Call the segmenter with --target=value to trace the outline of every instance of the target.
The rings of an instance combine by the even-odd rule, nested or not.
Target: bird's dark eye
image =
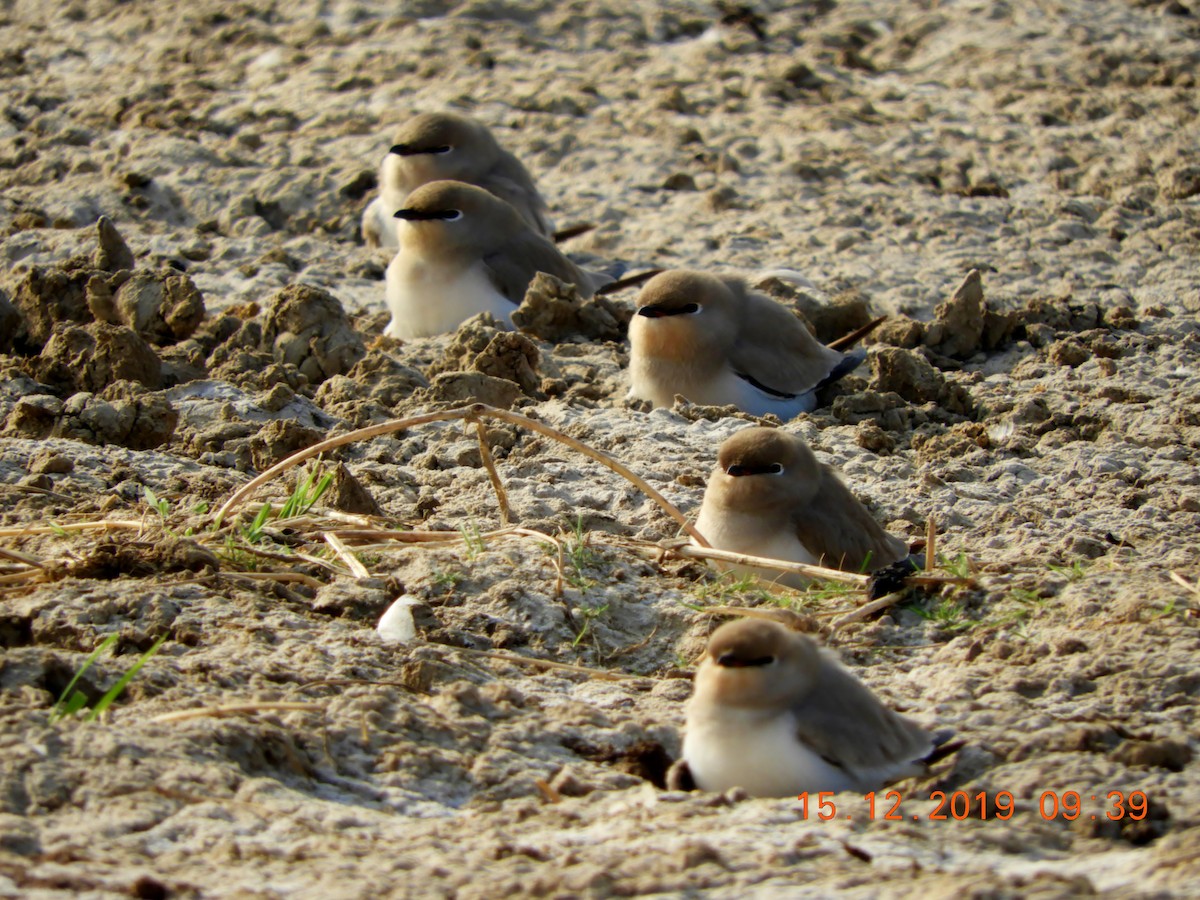
[[[773,463],[765,466],[746,465],[736,464],[729,466],[726,470],[727,474],[732,477],[737,477],[755,475],[773,475],[782,474],[785,470],[781,463]]]
[[[739,656],[733,652],[727,652],[720,655],[717,659],[717,664],[723,667],[739,668],[760,667],[768,666],[775,662],[775,656],[767,656],[751,658],[747,659]]]
[[[448,145],[444,145],[427,150],[428,153],[441,155],[450,153],[453,149],[453,147]]]
[[[679,314],[695,314],[699,312],[701,308],[699,304],[693,303],[688,303],[679,310]]]
[[[463,213],[458,210],[449,210],[442,215],[441,218],[446,221],[455,221],[459,220],[463,217]]]

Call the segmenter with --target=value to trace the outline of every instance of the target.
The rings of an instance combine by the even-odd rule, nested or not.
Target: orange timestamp
[[[920,820],[1011,819],[1018,809],[1016,798],[1010,791],[968,793],[964,791],[932,791],[927,798],[905,797],[901,792],[893,790],[880,795],[873,791],[862,795],[866,806],[865,819],[891,821]],[[1140,821],[1147,816],[1150,807],[1147,795],[1142,791],[1110,791],[1102,798],[1088,793],[1086,802],[1094,805],[1085,806],[1085,796],[1074,790],[1060,792],[1045,790],[1038,797],[1036,809],[1043,820],[1073,820],[1085,817],[1095,820],[1100,817],[1113,821],[1129,820]],[[850,813],[840,814],[832,792],[802,793],[797,798],[801,805],[800,818],[808,821],[811,812],[822,822],[836,819],[849,820],[855,817]],[[923,799],[934,807],[923,815],[910,812],[912,803]]]

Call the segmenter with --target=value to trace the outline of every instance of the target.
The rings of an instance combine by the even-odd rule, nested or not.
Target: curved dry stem
[[[214,526],[219,528],[225,516],[258,489],[282,473],[315,456],[341,446],[434,422],[463,420],[475,422],[482,418],[492,418],[536,432],[566,445],[610,469],[636,486],[682,526],[702,547],[709,547],[708,543],[677,508],[646,481],[617,460],[552,427],[519,414],[481,404],[474,404],[468,407],[393,420],[343,434],[301,450],[276,464],[237,490],[215,515]]]
[[[276,712],[291,711],[324,713],[326,709],[325,705],[297,702],[261,702],[257,703],[233,704],[219,706],[194,708],[161,714],[146,720],[152,723],[169,723],[198,718],[213,717],[217,718],[238,715],[246,715],[261,712]]]
[[[239,488],[217,512],[214,521],[214,527],[219,528],[225,516],[260,487],[284,472],[317,455],[342,446],[433,422],[468,419],[472,414],[472,407],[393,420],[346,433],[308,447],[282,460]]]
[[[141,531],[146,529],[146,524],[140,521],[120,520],[99,520],[39,526],[28,526],[0,529],[0,538],[11,537],[23,537],[33,535],[49,535],[64,532],[102,530],[128,530]]]
[[[689,544],[677,547],[667,548],[658,547],[658,552],[681,557],[699,559],[710,559],[739,565],[773,569],[785,572],[796,573],[811,578],[843,582],[865,589],[871,580],[870,576],[812,565],[763,557],[740,554],[708,547],[696,547]]]
[[[487,438],[487,428],[481,421],[475,421],[476,430],[480,448],[481,459],[496,494],[500,513],[501,524],[506,526],[510,524],[511,516],[511,510],[508,500],[507,493],[497,471]]]
[[[617,460],[552,427],[524,416],[505,410],[484,407],[483,415],[523,427],[547,436],[566,445],[610,469],[632,483],[653,500],[685,529],[691,537],[705,547],[710,545],[676,507],[646,481]]]

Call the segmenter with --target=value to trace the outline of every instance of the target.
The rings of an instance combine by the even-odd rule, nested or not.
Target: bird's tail
[[[955,753],[968,743],[964,740],[952,740],[956,733],[951,729],[945,729],[935,733],[932,738],[934,746],[930,753],[921,759],[924,764],[931,765]]]
[[[847,375],[860,365],[866,359],[866,351],[860,348],[845,354],[842,358],[822,381],[818,383],[814,390],[819,390],[839,380]]]

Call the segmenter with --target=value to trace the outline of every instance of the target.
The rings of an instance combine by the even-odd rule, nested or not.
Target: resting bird
[[[744,619],[723,624],[712,634],[703,660],[696,673],[693,697],[688,701],[682,756],[668,774],[668,786],[681,790],[695,786],[714,793],[738,787],[755,797],[794,797],[802,792],[873,791],[889,782],[925,773],[929,764],[962,746],[947,744],[950,732],[934,734],[887,707],[828,650],[819,647],[813,640],[772,621]]]
[[[540,195],[529,172],[517,158],[500,147],[486,125],[468,117],[451,113],[424,113],[414,117],[396,131],[391,148],[380,166],[380,195],[369,204],[362,217],[362,234],[367,245],[397,249],[397,239],[393,216],[411,192],[421,185],[438,180],[455,180],[477,185],[511,204],[531,228],[548,237],[553,234],[545,203]]]
[[[906,542],[887,533],[842,482],[833,468],[820,462],[802,438],[777,428],[749,427],[734,434],[720,445],[717,464],[710,475],[695,527],[717,549],[857,572],[873,571],[910,558]],[[736,570],[751,571],[793,587],[802,587],[808,582],[803,576],[735,566]]]
[[[536,272],[544,272],[575,285],[582,297],[590,297],[605,277],[582,270],[561,253],[550,240],[532,230],[512,206],[481,188],[455,181],[437,181],[418,187],[395,214],[401,246],[386,272],[386,297],[392,318],[384,334],[399,338],[421,337],[450,331],[475,314],[487,311],[511,328],[511,315],[521,301]]]
[[[823,346],[791,312],[766,296],[752,291],[739,279],[717,277],[689,270],[668,270],[647,281],[637,299],[638,310],[630,324],[630,396],[650,401],[655,406],[670,406],[676,393],[697,404],[732,405],[754,415],[773,413],[785,420],[816,407],[815,390],[848,374],[866,358],[862,350],[847,354]]]

